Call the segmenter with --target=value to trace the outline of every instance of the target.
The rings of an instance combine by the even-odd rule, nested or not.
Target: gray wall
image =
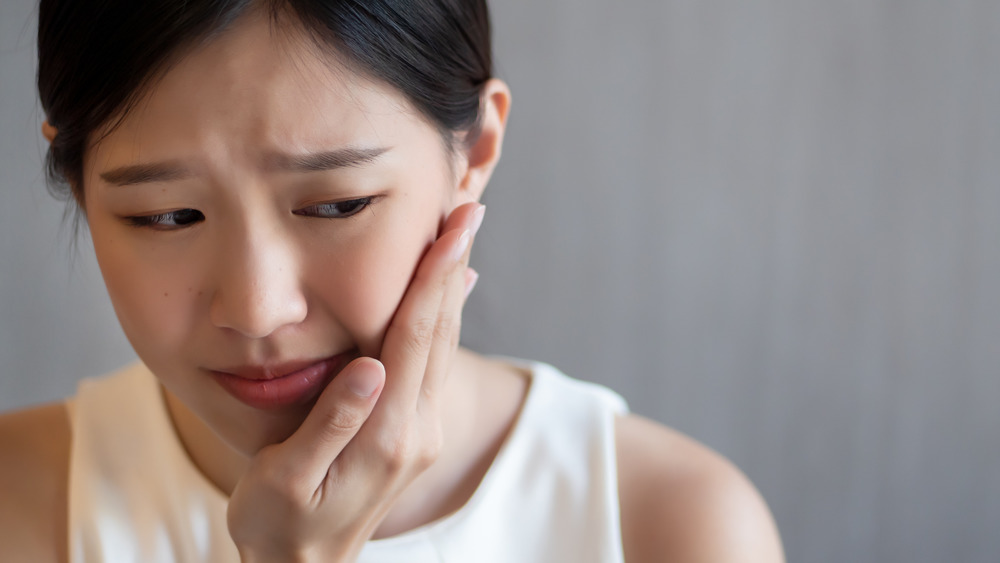
[[[911,1],[892,0],[642,1],[505,0],[493,2],[499,69],[515,91],[506,155],[486,198],[490,210],[473,259],[483,277],[467,310],[465,341],[476,350],[548,360],[576,376],[609,384],[627,396],[635,411],[677,427],[728,455],[752,477],[773,507],[791,561],[1000,561],[1000,376],[1000,4],[993,0]],[[33,1],[3,0],[0,20],[0,409],[69,395],[77,377],[105,372],[132,356],[113,318],[84,236],[74,259],[59,205],[46,196],[40,173],[39,113],[33,95]]]

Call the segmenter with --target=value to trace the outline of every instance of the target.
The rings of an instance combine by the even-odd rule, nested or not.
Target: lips
[[[356,355],[354,350],[319,360],[306,360],[261,366],[242,366],[208,371],[218,384],[233,397],[251,407],[264,410],[271,410],[307,404],[315,399],[343,367]]]

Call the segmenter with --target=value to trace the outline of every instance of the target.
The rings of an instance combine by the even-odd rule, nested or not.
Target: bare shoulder
[[[19,561],[64,561],[66,557],[66,508],[69,453],[71,439],[68,413],[62,402],[0,414],[0,499],[0,545],[4,546],[4,555]]]
[[[630,415],[619,418],[616,423],[616,445],[618,460],[622,534],[626,561],[632,563],[669,561],[747,563],[775,563],[785,561],[776,525],[764,500],[749,480],[728,460],[682,434],[642,417]]]

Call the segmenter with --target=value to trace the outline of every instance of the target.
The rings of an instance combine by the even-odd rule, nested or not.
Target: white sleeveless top
[[[622,398],[603,387],[571,379],[547,364],[531,363],[532,382],[517,421],[477,490],[463,507],[447,517],[396,536],[367,542],[358,560],[363,563],[449,563],[454,562],[501,563],[622,562],[613,417],[627,410]],[[69,535],[71,563],[106,561],[146,563],[186,562],[227,563],[240,561],[226,527],[227,498],[192,465],[173,429],[156,380],[144,365],[136,364],[104,378],[84,380],[70,404],[73,437],[69,481]]]

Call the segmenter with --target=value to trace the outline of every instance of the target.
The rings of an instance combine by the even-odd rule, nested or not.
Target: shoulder
[[[71,440],[68,414],[64,403],[54,403],[38,407],[0,414],[0,498],[5,499],[0,505],[0,541],[6,555],[23,555],[16,560],[33,561],[65,561],[67,487],[70,444]]]
[[[627,563],[654,561],[778,563],[785,560],[775,523],[763,499],[747,478],[729,461],[684,435],[642,417],[630,415],[617,418],[615,431],[619,473],[619,491],[623,542]]]

